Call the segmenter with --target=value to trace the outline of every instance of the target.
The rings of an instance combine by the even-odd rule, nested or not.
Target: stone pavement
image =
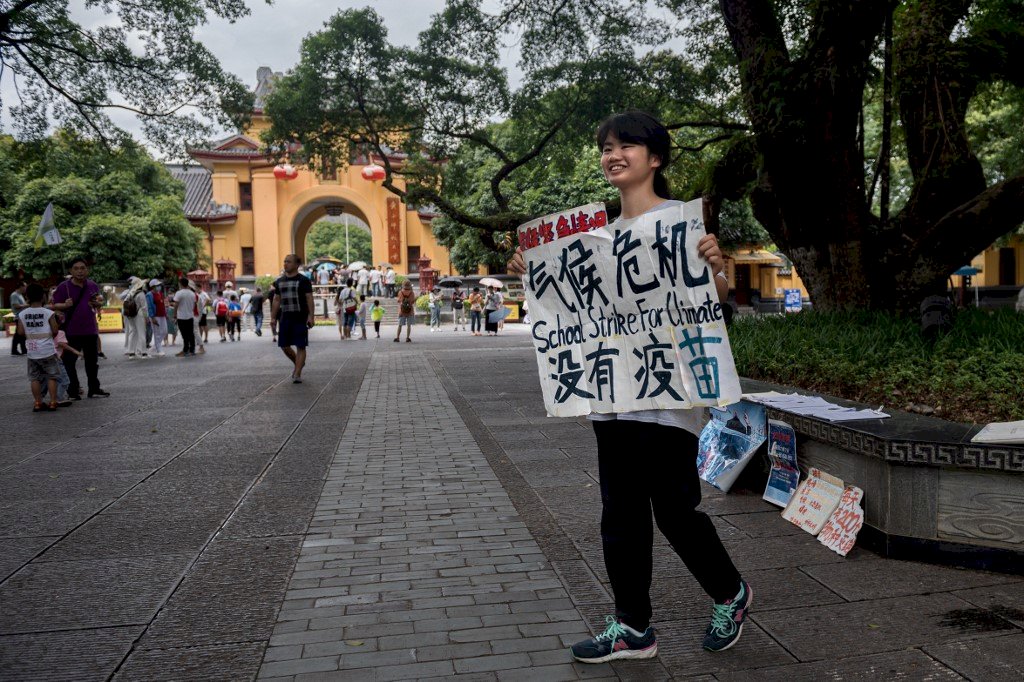
[[[375,341],[339,343],[333,329],[316,329],[305,384],[291,385],[285,361],[267,337],[211,346],[208,354],[189,361],[168,358],[130,362],[119,355],[119,337],[104,336],[110,359],[100,365],[103,384],[115,394],[108,400],[84,400],[60,414],[31,414],[22,359],[0,356],[0,409],[5,427],[0,449],[0,679],[401,679],[405,678],[536,679],[821,679],[1020,679],[1024,673],[1024,582],[1019,577],[886,560],[859,549],[843,560],[788,524],[754,491],[721,494],[706,488],[705,503],[740,569],[755,588],[754,613],[737,648],[714,656],[698,648],[711,606],[661,537],[656,547],[654,597],[661,656],[654,662],[588,666],[571,663],[564,646],[598,624],[612,608],[600,555],[598,491],[593,436],[585,420],[545,418],[528,336],[512,326],[497,339],[416,328],[414,344]]]

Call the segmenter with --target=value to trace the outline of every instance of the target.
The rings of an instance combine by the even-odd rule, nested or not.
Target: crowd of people
[[[286,256],[282,274],[265,293],[259,285],[252,291],[229,282],[212,294],[184,276],[170,286],[158,278],[129,277],[127,288],[119,295],[124,335],[124,355],[131,360],[161,358],[180,343],[176,358],[188,358],[205,353],[211,326],[216,325],[219,343],[242,342],[244,331],[262,337],[265,305],[270,304],[272,337],[293,364],[292,381],[301,384],[309,330],[314,324],[313,281],[339,285],[334,300],[340,339],[367,339],[367,324],[371,322],[376,339],[386,312],[381,297],[396,298],[398,310],[395,342],[401,341],[402,328],[409,343],[415,318],[417,296],[409,279],[397,287],[394,268],[359,269],[355,274],[343,265],[332,270],[302,271],[297,255]],[[12,343],[12,355],[27,355],[35,411],[46,411],[73,404],[85,394],[90,398],[110,395],[100,386],[98,359],[104,356],[98,325],[108,296],[88,275],[88,263],[79,257],[71,263],[70,277],[48,291],[40,285],[19,283],[10,299],[17,323]],[[440,331],[448,309],[455,330],[470,331],[474,336],[497,335],[502,324],[495,313],[504,310],[504,300],[499,287],[474,287],[467,292],[460,285],[449,289],[433,287],[427,298],[431,332]],[[83,360],[87,381],[86,391],[81,388],[76,368],[79,357]]]
[[[369,296],[395,298],[397,291],[397,272],[389,265],[383,264],[371,269],[361,263],[357,262],[350,265],[340,264],[332,268],[323,263],[311,272],[300,268],[299,273],[304,275],[317,285],[324,286],[332,285],[340,287],[348,285],[354,288],[360,296]]]

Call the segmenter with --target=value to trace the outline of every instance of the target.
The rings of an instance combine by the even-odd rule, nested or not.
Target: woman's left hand
[[[724,268],[724,262],[723,255],[718,243],[716,235],[710,234],[706,234],[698,243],[698,252],[703,259],[708,263],[712,270],[712,275],[717,276]]]

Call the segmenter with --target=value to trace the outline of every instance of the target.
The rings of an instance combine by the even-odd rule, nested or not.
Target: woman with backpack
[[[344,286],[338,292],[335,303],[339,324],[339,335],[342,340],[350,338],[355,322],[358,305],[356,299],[356,291],[353,287],[353,279],[347,279]]]
[[[715,605],[703,639],[703,648],[715,652],[730,648],[739,640],[752,600],[752,591],[737,571],[709,516],[697,510],[702,496],[696,465],[698,439],[703,423],[703,409],[650,410],[590,415],[596,437],[602,505],[601,532],[605,563],[615,602],[615,614],[607,617],[605,632],[571,646],[572,657],[587,664],[623,658],[649,659],[657,655],[655,629],[650,625],[653,537],[652,510],[657,526]],[[633,220],[649,212],[680,204],[672,199],[664,172],[665,161],[670,158],[671,138],[665,127],[648,113],[631,111],[611,116],[601,124],[596,136],[605,177],[620,193],[621,215],[609,229],[627,229]],[[714,235],[703,236],[697,245],[699,253],[714,274],[718,298],[724,302],[728,293],[722,254]],[[509,264],[510,273],[525,275],[525,263],[520,249]],[[643,444],[643,451],[636,453],[637,444]]]
[[[402,326],[406,325],[406,342],[411,342],[411,329],[415,316],[415,305],[416,297],[411,282],[407,279],[403,284],[400,290],[397,298],[399,308],[397,333],[394,342],[399,342],[401,334]]]

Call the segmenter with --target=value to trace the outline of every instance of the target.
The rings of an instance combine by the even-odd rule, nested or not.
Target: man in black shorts
[[[284,260],[284,274],[275,281],[274,286],[277,292],[272,305],[272,320],[277,322],[278,345],[295,366],[292,375],[293,383],[301,383],[301,374],[306,358],[306,348],[308,344],[308,330],[314,326],[314,312],[312,283],[308,278],[298,273],[300,262],[295,254],[288,254]]]

